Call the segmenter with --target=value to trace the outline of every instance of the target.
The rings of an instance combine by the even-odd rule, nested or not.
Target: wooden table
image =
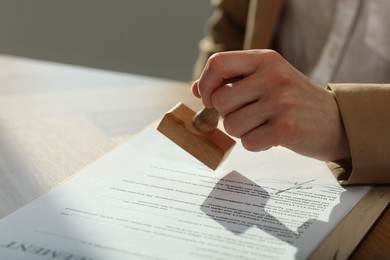
[[[134,75],[100,70],[0,55],[0,218],[7,215],[42,195],[67,178],[129,138],[154,121],[178,102],[182,101],[194,109],[200,109],[201,103],[190,94],[189,84]],[[352,255],[352,259],[371,259],[377,256],[387,256],[390,248],[390,211],[388,208],[379,220]]]

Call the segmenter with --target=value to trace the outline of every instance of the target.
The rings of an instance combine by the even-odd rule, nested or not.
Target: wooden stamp
[[[236,141],[217,128],[219,116],[216,110],[206,108],[196,113],[185,105],[180,103],[165,114],[157,129],[171,140],[210,168],[215,170],[234,145]]]

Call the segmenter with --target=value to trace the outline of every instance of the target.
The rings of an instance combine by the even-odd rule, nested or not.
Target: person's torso
[[[293,65],[320,85],[329,82],[377,83],[390,82],[390,1],[386,0],[330,0],[324,1],[302,0],[285,0],[285,3],[278,29],[275,42],[275,48]]]

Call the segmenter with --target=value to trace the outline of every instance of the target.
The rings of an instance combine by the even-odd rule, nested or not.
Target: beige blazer
[[[346,131],[351,151],[351,158],[328,163],[333,173],[341,184],[357,184],[390,183],[390,84],[329,84],[328,88],[334,92]],[[272,40],[277,27],[278,19],[283,5],[282,0],[213,0],[214,12],[208,24],[207,36],[199,43],[200,53],[194,71],[195,79],[199,76],[209,56],[216,52],[232,50],[270,48],[272,44]]]

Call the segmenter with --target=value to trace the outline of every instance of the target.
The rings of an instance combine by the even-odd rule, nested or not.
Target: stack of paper
[[[370,187],[345,188],[338,185],[325,163],[298,155],[286,149],[277,147],[264,152],[256,153],[248,152],[238,145],[217,171],[211,171],[155,130],[151,129],[142,133],[133,140],[119,147],[56,189],[0,221],[0,259],[63,259],[70,260],[111,259],[290,259],[307,257],[335,226],[364,195]]]

